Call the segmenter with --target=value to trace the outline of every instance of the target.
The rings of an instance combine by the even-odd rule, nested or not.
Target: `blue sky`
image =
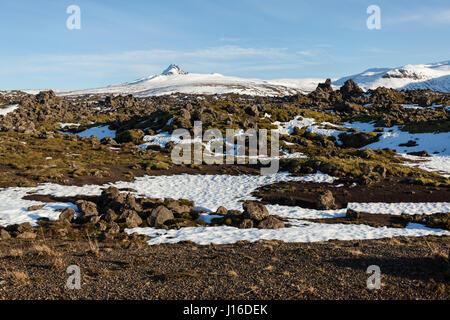
[[[339,1],[243,0],[188,0],[184,1],[164,0],[96,0],[44,0],[40,1],[22,0],[1,0],[0,7],[0,90],[34,88],[70,89],[94,87],[130,81],[147,75],[158,74],[171,63],[177,63],[187,72],[207,73],[216,72],[228,75],[263,79],[286,78],[330,77],[335,78],[360,72],[368,68],[443,61],[450,59],[450,2],[446,0],[423,1],[411,0],[384,1],[344,0]],[[374,4],[381,8],[381,30],[370,30],[366,27],[367,7]],[[67,15],[66,10],[69,5],[78,5],[81,10],[81,30],[69,30],[66,26]]]

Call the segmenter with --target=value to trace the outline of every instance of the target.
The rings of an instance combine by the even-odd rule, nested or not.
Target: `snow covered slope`
[[[269,80],[249,79],[221,75],[217,73],[207,74],[187,73],[176,65],[172,64],[160,74],[147,77],[117,85],[100,88],[65,91],[57,91],[56,93],[61,96],[72,95],[97,94],[119,94],[124,95],[131,94],[140,97],[178,93],[193,94],[220,94],[233,93],[260,96],[278,96],[293,95],[299,93],[308,93],[315,90],[318,84],[326,79],[316,78],[282,79]],[[429,64],[407,65],[396,68],[372,68],[361,73],[334,80],[333,85],[334,89],[338,89],[348,79],[352,79],[365,90],[381,87],[400,89],[428,89],[445,92],[450,92],[450,60],[444,62]],[[32,94],[36,94],[41,90],[23,90]]]
[[[288,81],[290,80],[269,81],[225,76],[217,73],[209,74],[198,74],[185,72],[175,65],[171,65],[159,75],[147,77],[119,85],[115,85],[102,88],[72,91],[61,91],[56,93],[59,95],[75,95],[100,93],[115,94],[132,94],[139,97],[177,93],[196,94],[218,94],[233,93],[264,96],[280,96],[296,94],[314,90],[319,82],[323,82],[325,79],[304,79],[303,84],[295,82],[300,80]],[[309,90],[302,90],[306,88]]]
[[[375,68],[369,69],[361,73],[355,75],[344,77],[334,82],[333,84],[339,86],[343,85],[345,81],[351,78],[364,89],[375,89],[382,86],[387,88],[404,89],[430,89],[435,91],[450,92],[450,60],[444,62],[429,64],[407,65],[395,68]]]

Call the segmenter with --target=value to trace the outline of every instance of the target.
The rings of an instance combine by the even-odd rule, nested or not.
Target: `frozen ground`
[[[364,225],[330,224],[307,223],[289,228],[267,230],[269,229],[241,229],[223,226],[217,227],[194,227],[182,228],[178,230],[165,230],[150,228],[136,228],[127,230],[128,233],[136,233],[148,235],[154,237],[147,242],[151,245],[166,243],[176,243],[182,241],[192,241],[204,245],[212,243],[217,244],[227,244],[234,243],[240,240],[245,240],[253,242],[264,239],[267,240],[281,240],[287,242],[312,242],[334,240],[377,239],[382,238],[400,236],[450,235],[450,233],[445,231],[430,229],[418,224],[410,224],[405,228],[376,228]]]
[[[405,164],[407,165],[420,168],[424,170],[437,172],[441,174],[441,175],[445,177],[450,178],[450,155],[431,155],[431,157],[422,157],[404,154],[402,156],[410,160],[417,161],[421,162],[410,162]]]
[[[361,149],[381,149],[388,148],[396,150],[402,156],[410,160],[422,161],[418,163],[414,162],[407,163],[405,165],[416,166],[425,170],[437,172],[446,177],[450,177],[450,132],[434,133],[411,133],[403,131],[397,126],[389,128],[384,127],[380,137],[379,141],[365,146]],[[348,122],[342,125],[337,125],[325,122],[317,123],[313,118],[302,118],[298,116],[292,120],[287,122],[274,122],[273,124],[278,126],[278,131],[282,134],[292,134],[295,127],[304,128],[308,131],[322,135],[333,136],[339,141],[339,134],[344,133],[338,128],[352,128],[362,132],[371,132],[380,127],[375,127],[374,123],[356,122],[352,123]],[[426,150],[430,155],[430,157],[420,157],[407,155],[407,153]],[[411,140],[415,141],[418,146],[408,147],[398,146]],[[326,125],[337,128],[322,128]]]
[[[267,206],[270,213],[288,218],[293,227],[276,230],[240,229],[231,227],[183,228],[179,230],[165,230],[150,228],[138,228],[127,231],[157,236],[150,240],[149,244],[190,240],[203,244],[210,243],[231,243],[241,240],[277,239],[292,242],[324,241],[332,239],[348,240],[353,239],[370,239],[397,236],[446,235],[450,234],[441,230],[432,230],[419,225],[410,224],[406,229],[392,228],[377,228],[361,225],[321,224],[302,221],[307,218],[322,218],[341,217],[345,215],[345,209],[333,210],[316,210],[276,205]],[[285,173],[279,173],[272,176],[261,176],[197,175],[147,176],[138,178],[133,182],[120,182],[113,184],[119,188],[131,188],[137,190],[136,194],[152,197],[168,197],[178,199],[182,198],[195,201],[197,207],[213,213],[220,206],[232,209],[242,210],[241,200],[254,198],[250,195],[257,187],[281,181],[308,181],[333,183],[334,178],[322,173],[317,173],[302,177],[292,177]],[[28,206],[42,204],[38,201],[22,200],[26,194],[48,194],[56,196],[99,195],[103,189],[111,185],[64,186],[53,184],[44,184],[34,188],[9,188],[0,190],[0,224],[5,225],[24,222],[35,223],[38,218],[45,217],[56,219],[59,213],[55,209],[76,206],[70,203],[47,203],[42,210],[27,211]],[[372,212],[383,209],[385,214],[396,214],[400,211],[418,212],[423,209],[437,211],[450,212],[450,203],[442,204],[431,203],[425,204],[378,204],[352,204],[353,207],[359,206],[363,211]],[[202,215],[202,220],[209,221],[215,215]]]

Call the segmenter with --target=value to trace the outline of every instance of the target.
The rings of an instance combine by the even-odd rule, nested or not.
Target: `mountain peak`
[[[162,75],[184,75],[188,73],[184,71],[180,68],[180,67],[174,64],[170,64],[168,68],[165,69],[162,73]]]

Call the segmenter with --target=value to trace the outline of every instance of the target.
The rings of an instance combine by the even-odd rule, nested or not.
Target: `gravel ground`
[[[450,275],[448,258],[450,237],[427,237],[423,238],[398,238],[378,240],[350,241],[332,241],[320,243],[282,243],[275,241],[262,241],[255,243],[242,242],[231,245],[214,245],[202,246],[191,243],[151,246],[136,242],[119,242],[97,243],[49,240],[45,241],[26,242],[14,239],[0,242],[0,299],[295,299],[450,299],[449,285]],[[68,290],[65,284],[69,276],[65,269],[70,265],[78,265],[81,271],[81,290]],[[369,275],[366,269],[371,265],[378,265],[381,270],[381,290],[368,290],[366,284]]]

